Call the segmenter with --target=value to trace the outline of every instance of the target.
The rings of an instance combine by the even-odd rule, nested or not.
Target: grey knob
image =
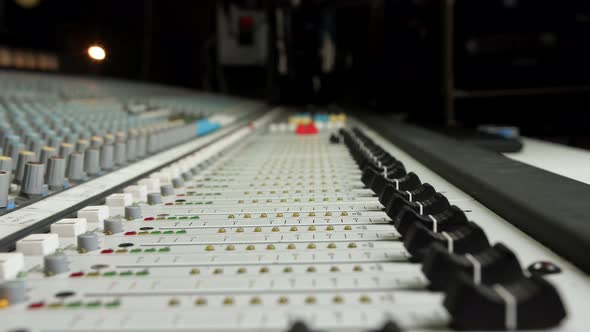
[[[127,160],[132,161],[136,160],[137,150],[137,132],[134,130],[130,130],[129,135],[126,146],[127,158]]]
[[[49,158],[57,155],[57,151],[55,148],[47,146],[46,146],[42,148],[40,153],[40,157],[39,161],[44,164],[47,164]]]
[[[92,176],[100,173],[100,159],[99,161],[100,154],[99,150],[96,148],[90,148],[86,150],[85,154],[84,167],[87,174]]]
[[[9,200],[9,196],[8,196],[10,185],[10,172],[4,171],[5,170],[0,170],[0,208],[5,208],[8,206]]]
[[[0,284],[0,297],[8,300],[10,304],[16,304],[24,302],[27,300],[25,282],[22,280],[10,280]]]
[[[51,136],[50,138],[49,136],[48,146],[50,146],[56,149],[59,149],[60,145],[63,143],[63,139],[59,136]]]
[[[114,135],[110,134],[106,134],[104,137],[104,144],[114,144],[115,140],[115,139]]]
[[[7,155],[11,157],[13,161],[18,161],[18,156],[20,152],[21,151],[25,149],[24,144],[20,142],[15,140],[12,140],[7,143],[7,149],[5,149]],[[17,167],[17,162],[13,162],[12,166],[12,170],[15,171]]]
[[[75,133],[71,133],[71,132],[66,135],[65,141],[70,144],[74,144],[78,139],[78,135]]]
[[[184,187],[184,182],[182,178],[173,178],[172,180],[172,184],[174,188],[180,188]]]
[[[126,146],[125,142],[117,142],[115,143],[114,152],[114,161],[116,165],[121,166],[126,164]]]
[[[111,144],[105,144],[101,147],[100,154],[100,164],[101,168],[105,170],[109,170],[113,169],[114,161],[113,162],[114,156],[114,146]]]
[[[77,236],[77,244],[78,250],[80,253],[84,253],[96,250],[99,248],[98,242],[98,238],[97,234],[89,232],[85,233],[84,233]]]
[[[13,167],[12,158],[7,156],[0,156],[0,170],[12,173]]]
[[[99,136],[92,136],[90,140],[91,142],[91,147],[93,148],[97,148],[97,149],[101,147],[103,143],[103,138]]]
[[[170,196],[175,194],[174,188],[173,188],[171,184],[167,184],[160,187],[162,196]]]
[[[62,189],[64,186],[65,180],[66,160],[62,157],[57,156],[53,156],[48,159],[47,170],[47,176],[46,180],[47,184],[51,190],[55,190]]]
[[[104,230],[105,234],[110,235],[119,233],[123,232],[123,225],[121,219],[116,219],[108,218],[104,220]]]
[[[28,197],[37,196],[43,194],[44,190],[44,183],[45,165],[39,162],[28,161],[25,166],[24,175],[22,181],[21,190],[21,194]]]
[[[193,174],[189,172],[185,172],[181,174],[181,175],[184,180],[185,181],[189,181],[193,179]]]
[[[84,175],[83,162],[84,154],[78,152],[74,152],[69,155],[67,164],[66,173],[68,179],[74,181],[80,181],[84,179],[85,173]]]
[[[44,271],[47,276],[51,276],[67,272],[69,270],[67,258],[63,253],[54,253],[44,257]]]
[[[77,152],[84,153],[89,146],[90,146],[90,142],[89,141],[84,139],[81,139],[77,141],[76,145],[76,149],[75,149]]]
[[[69,143],[62,143],[60,146],[59,152],[59,156],[60,156],[67,160],[67,159],[69,156],[74,150],[74,145]]]
[[[147,201],[149,205],[161,204],[163,203],[162,199],[162,195],[159,193],[149,193],[147,197]]]
[[[41,151],[42,147],[45,146],[45,142],[39,137],[35,137],[31,139],[29,145],[28,144],[29,150],[33,152],[35,156],[39,156]]]
[[[33,161],[35,157],[34,153],[31,151],[25,150],[23,150],[19,152],[17,163],[17,167],[15,175],[15,181],[20,184],[22,182],[24,174],[26,164],[30,161]]]
[[[141,211],[141,207],[137,205],[131,205],[125,207],[125,218],[129,220],[131,220],[138,219],[142,217]]]
[[[137,156],[138,158],[142,158],[146,156],[147,152],[147,136],[145,132],[141,131],[139,134],[137,144]]]

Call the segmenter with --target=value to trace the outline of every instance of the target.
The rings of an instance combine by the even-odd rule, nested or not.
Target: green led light
[[[194,203],[192,202],[185,202],[185,205],[194,205]]]
[[[113,309],[111,308],[116,308],[120,306],[120,302],[118,301],[112,301],[114,302],[109,302],[105,304],[105,307],[109,308]]]
[[[171,220],[177,220],[177,217],[169,217],[166,219]]]
[[[174,234],[174,231],[168,230],[170,231],[164,231],[163,234]]]
[[[162,233],[161,231],[153,231],[149,234],[154,235],[158,235]]]
[[[141,253],[142,251],[142,249],[133,249],[129,252],[132,253]]]
[[[166,247],[165,248],[161,248],[157,251],[160,252],[170,252],[170,248]]]
[[[110,271],[103,273],[103,276],[107,277],[111,277],[116,275],[116,272],[114,271]]]
[[[213,202],[212,201],[209,201],[205,202],[205,204],[213,204]]]
[[[140,231],[142,232],[138,232],[137,235],[149,235],[150,233],[146,231]]]
[[[184,220],[189,219],[189,218],[185,216],[184,217],[180,217],[177,219],[181,220]]]
[[[96,301],[92,302],[86,303],[86,308],[93,309],[100,307],[102,303],[99,301]]]
[[[184,205],[184,203],[182,202],[177,202],[173,204],[177,205]]]
[[[136,276],[145,276],[149,275],[149,271],[145,270],[141,271],[136,272]]]
[[[147,248],[149,249],[145,249],[144,252],[147,253],[151,253],[156,252],[156,249],[154,248]]]
[[[177,233],[175,234],[185,234],[188,232],[185,230],[180,230],[175,232]]]
[[[131,271],[123,271],[125,272],[121,272],[120,271],[119,276],[132,276],[133,274],[133,272]]]
[[[198,216],[191,216],[190,219],[200,219],[200,217]]]
[[[76,302],[71,302],[66,304],[65,307],[71,309],[76,309],[81,307],[82,306],[82,302],[78,301]]]

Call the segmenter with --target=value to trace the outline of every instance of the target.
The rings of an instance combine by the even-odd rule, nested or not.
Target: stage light
[[[88,48],[88,56],[92,59],[98,61],[103,61],[106,57],[106,53],[104,49],[102,47],[98,46],[95,45]]]

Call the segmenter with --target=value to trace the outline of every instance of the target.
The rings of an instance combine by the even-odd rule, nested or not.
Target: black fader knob
[[[453,205],[442,212],[435,214],[419,214],[416,210],[409,207],[404,207],[393,221],[395,227],[400,234],[405,235],[412,224],[417,223],[421,223],[435,233],[440,232],[448,232],[460,226],[465,225],[468,223],[467,215],[458,207]]]
[[[439,243],[446,247],[448,251],[459,254],[472,253],[477,253],[486,249],[490,246],[487,237],[482,229],[472,222],[457,228],[450,232],[440,232],[436,233],[426,226],[419,223],[413,223],[404,237],[404,246],[412,256],[413,260],[422,260],[432,244]]]
[[[411,172],[400,178],[393,178],[387,179],[381,176],[375,178],[370,188],[379,196],[381,196],[381,194],[388,186],[392,186],[395,190],[400,191],[411,191],[415,190],[422,184],[418,176],[415,173]]]
[[[403,196],[407,200],[411,202],[416,201],[421,201],[433,196],[436,192],[435,188],[431,185],[427,183],[423,183],[415,189],[402,191],[397,190],[393,184],[389,184],[384,188],[379,196],[379,202],[385,205],[392,198],[394,194],[398,194]]]
[[[440,243],[436,243],[431,246],[422,263],[422,270],[430,282],[430,288],[434,290],[443,290],[449,287],[449,281],[454,279],[460,273],[470,276],[475,284],[483,284],[490,285],[498,283],[506,283],[523,277],[522,268],[516,256],[512,251],[502,244],[498,243],[478,253],[461,255],[449,252],[447,248]]]
[[[436,194],[424,200],[409,202],[403,195],[395,194],[385,206],[385,212],[389,217],[393,219],[394,223],[398,223],[402,209],[405,207],[409,207],[421,215],[435,214],[440,213],[449,208],[450,204],[447,198],[443,195],[439,193],[434,193]]]
[[[451,322],[451,327],[460,330],[517,330],[544,329],[557,326],[567,315],[562,301],[556,289],[548,282],[540,277],[521,278],[509,283],[486,285],[472,283],[472,278],[466,275],[460,275],[452,288],[445,293],[444,305],[452,317]]]

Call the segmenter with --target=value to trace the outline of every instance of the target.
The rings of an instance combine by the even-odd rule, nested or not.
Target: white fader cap
[[[89,228],[97,228],[102,229],[104,219],[109,217],[109,207],[105,205],[103,206],[88,206],[78,211],[77,216],[79,218],[84,218],[87,220]]]
[[[31,234],[21,240],[17,241],[16,246],[16,251],[24,254],[25,255],[47,255],[55,252],[59,245],[59,240],[57,234],[47,233],[49,234]]]
[[[87,220],[84,218],[66,218],[58,221],[51,225],[51,233],[57,234],[61,237],[75,237],[87,231]]]

